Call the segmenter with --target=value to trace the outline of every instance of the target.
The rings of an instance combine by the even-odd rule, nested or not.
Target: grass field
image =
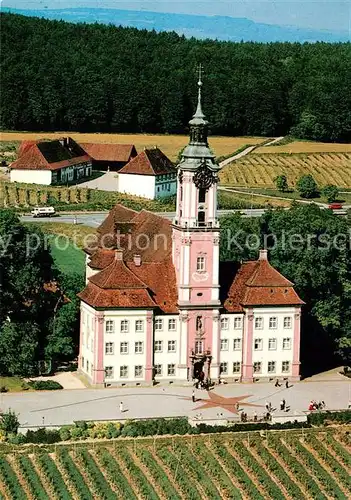
[[[351,188],[351,153],[321,153],[319,154],[295,154],[291,155],[281,154],[250,154],[224,167],[220,173],[220,180],[222,185],[250,187],[275,187],[275,178],[282,173],[286,175],[290,186],[294,186],[299,177],[305,174],[312,174],[319,186],[322,187],[328,184],[334,184],[342,188]]]
[[[51,254],[58,269],[65,274],[78,274],[84,277],[85,271],[85,256],[84,252],[66,238],[62,236],[57,236],[53,235],[50,241]]]
[[[188,142],[190,138],[186,135],[160,135],[138,134],[83,134],[71,132],[42,133],[22,132],[2,132],[0,135],[0,141],[6,141],[10,142],[14,141],[33,140],[41,138],[56,139],[63,136],[69,136],[79,142],[113,143],[134,144],[139,152],[146,148],[151,148],[157,145],[172,161],[176,160],[179,152]],[[260,137],[221,137],[211,136],[209,140],[210,145],[217,157],[226,156],[234,152],[246,144],[250,145],[259,144],[268,139]]]
[[[278,144],[273,146],[261,147],[258,148],[253,152],[258,154],[263,153],[268,154],[289,153],[287,154],[304,153],[337,153],[341,152],[347,153],[351,153],[351,144],[341,143],[327,143],[308,141],[301,141],[295,140],[295,141],[280,145]]]
[[[321,431],[310,430],[298,431],[268,432],[265,438],[256,433],[235,434],[231,433],[193,436],[147,438],[71,444],[18,447],[11,453],[2,452],[0,456],[0,497],[11,500],[60,498],[67,499],[149,499],[200,500],[208,498],[217,500],[228,499],[319,499],[336,498],[341,500],[348,499],[351,486],[350,472],[351,468],[350,435],[340,427]]]

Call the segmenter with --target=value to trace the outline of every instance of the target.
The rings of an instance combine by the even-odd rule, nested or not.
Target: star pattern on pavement
[[[198,399],[199,403],[201,400],[201,405],[193,409],[194,410],[206,409],[210,408],[214,408],[218,407],[227,410],[232,413],[238,414],[241,406],[244,407],[262,407],[262,405],[253,404],[253,403],[244,402],[244,400],[252,396],[253,395],[245,395],[237,397],[225,397],[215,393],[211,391],[206,391],[210,399]],[[187,400],[192,400],[191,397],[181,398]]]

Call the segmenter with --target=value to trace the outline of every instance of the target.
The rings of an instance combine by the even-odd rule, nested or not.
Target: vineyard
[[[322,187],[328,184],[333,184],[343,188],[351,188],[351,153],[322,153],[320,154],[253,154],[245,156],[223,168],[220,174],[220,180],[223,185],[250,187],[275,187],[275,177],[282,174],[286,175],[290,186],[294,186],[301,175],[309,174],[313,175],[318,185]]]
[[[6,451],[6,445],[2,445],[0,456],[0,497],[7,500],[38,499],[138,499],[234,499],[246,498],[255,499],[316,499],[321,500],[329,498],[344,499],[350,498],[351,482],[351,438],[346,426],[321,430],[308,430],[269,432],[265,433],[213,434],[194,436],[179,436],[105,441],[79,442],[72,444],[19,447],[13,446]]]

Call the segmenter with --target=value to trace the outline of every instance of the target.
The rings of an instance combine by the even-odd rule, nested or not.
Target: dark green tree
[[[322,195],[327,199],[328,203],[332,203],[336,201],[339,193],[339,190],[337,186],[333,185],[326,185],[322,190]]]
[[[29,321],[23,322],[11,322],[5,321],[0,328],[0,373],[8,375],[26,376],[35,375],[38,368],[37,363],[39,348],[40,329],[37,325]]]
[[[275,181],[277,189],[282,192],[287,192],[289,189],[288,183],[286,175],[280,175],[276,177]]]
[[[311,174],[307,174],[309,175],[304,175],[299,178],[297,182],[296,187],[301,197],[309,199],[318,196],[318,187],[316,182]]]

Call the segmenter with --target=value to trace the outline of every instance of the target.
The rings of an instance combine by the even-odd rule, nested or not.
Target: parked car
[[[341,210],[343,207],[344,206],[340,203],[333,203],[329,204],[329,209],[336,210]]]
[[[32,216],[35,217],[50,217],[54,215],[55,215],[55,211],[54,207],[35,207],[31,212]]]

